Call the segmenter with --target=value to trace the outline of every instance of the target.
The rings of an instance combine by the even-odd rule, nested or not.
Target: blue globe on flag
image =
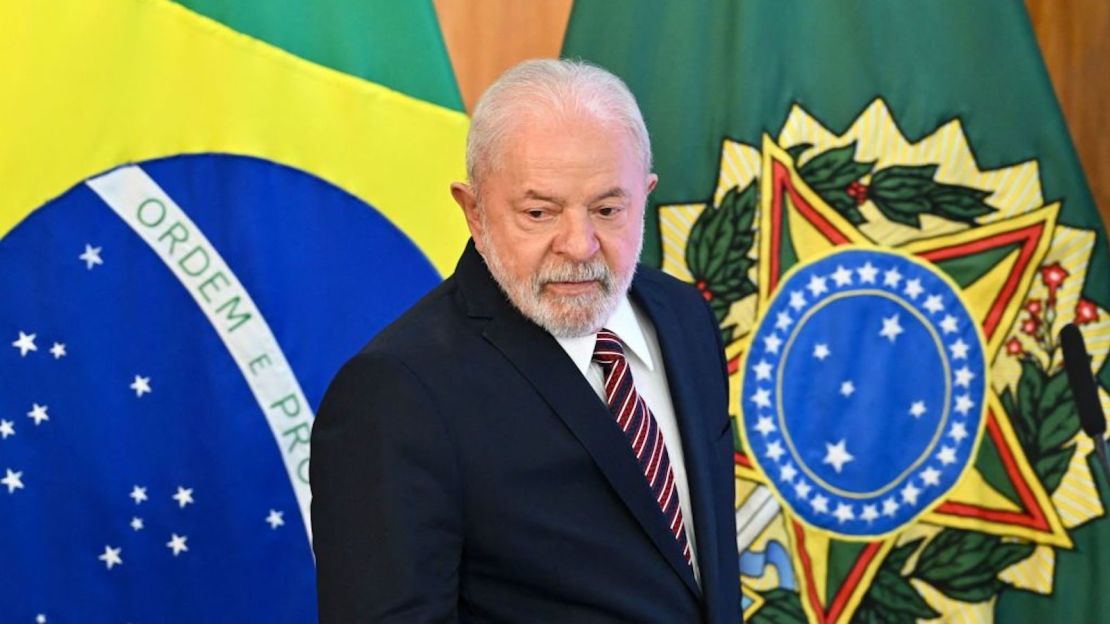
[[[979,330],[951,282],[922,260],[888,250],[849,248],[800,266],[786,277],[755,332],[745,364],[741,395],[744,435],[751,456],[769,477],[773,490],[804,522],[846,538],[871,538],[898,530],[934,507],[952,489],[973,457],[985,410],[985,355]]]
[[[0,241],[1,338],[0,360],[0,555],[9,574],[0,585],[0,610],[4,621],[314,622],[315,618],[314,568],[308,522],[308,437],[314,411],[338,366],[440,279],[420,250],[371,206],[316,177],[262,159],[225,155],[191,155],[120,167],[81,183],[35,212]]]

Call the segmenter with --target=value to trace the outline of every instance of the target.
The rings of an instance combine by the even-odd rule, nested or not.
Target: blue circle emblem
[[[833,253],[798,269],[784,279],[754,333],[744,366],[741,399],[744,433],[751,454],[781,498],[804,522],[843,536],[865,538],[892,532],[932,508],[954,485],[974,455],[984,415],[986,361],[981,334],[954,286],[926,263],[898,253],[854,248]]]

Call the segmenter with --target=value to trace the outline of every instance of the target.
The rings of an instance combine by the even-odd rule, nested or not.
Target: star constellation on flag
[[[361,345],[442,280],[423,251],[371,205],[311,174],[256,158],[205,154],[171,157],[127,166],[142,170],[188,220],[145,212],[141,223],[129,221],[148,196],[113,206],[90,181],[80,181],[21,221],[0,240],[0,264],[22,269],[0,273],[0,380],[0,575],[0,608],[4,621],[236,621],[269,622],[312,621],[315,616],[314,565],[300,497],[305,477],[285,464],[290,444],[307,444],[300,429],[286,436],[269,425],[268,414],[220,331],[237,308],[225,308],[214,321],[206,315],[232,295],[250,296],[274,331],[273,342],[254,340],[246,325],[235,335],[265,363],[283,350],[283,366],[303,389],[302,420],[308,420],[336,369]],[[334,309],[310,303],[341,298],[358,317],[358,323],[335,323]],[[228,274],[214,274],[217,254]],[[226,286],[235,272],[241,293]],[[204,296],[217,298],[204,308]]]
[[[125,547],[117,542],[111,542],[103,545],[102,549],[96,546],[87,546],[93,557],[101,563],[105,572],[114,572],[127,566],[128,559],[124,555]],[[0,483],[0,490],[11,496],[21,495],[35,487],[42,487],[28,477],[25,469],[14,467],[4,467]],[[39,332],[20,329],[11,344],[18,358],[30,365],[36,364],[33,360],[39,351],[37,343]],[[54,415],[48,403],[32,401],[25,415],[36,428],[52,422]],[[189,536],[171,530],[165,547],[174,559],[190,551]],[[135,397],[139,399],[153,392],[152,376],[135,374],[129,386]],[[194,488],[179,486],[170,497],[181,511],[195,503]],[[104,264],[101,254],[104,248],[87,245],[80,257],[85,261],[88,270]],[[51,348],[42,355],[50,361],[57,362],[68,356],[67,342],[53,339]],[[135,506],[149,502],[148,486],[135,484],[128,495]],[[0,419],[0,442],[16,436],[16,422],[6,419]],[[265,520],[272,531],[285,524],[284,512],[271,508]],[[147,529],[147,522],[142,516],[132,515],[126,524],[135,534]],[[35,622],[47,622],[46,615],[41,613],[35,616]]]
[[[980,429],[984,404],[983,345],[955,288],[926,265],[890,251],[847,249],[802,267],[786,277],[753,335],[741,391],[746,441],[774,487],[805,522],[848,535],[877,535],[892,530],[926,511],[950,489],[972,457],[972,434]]]

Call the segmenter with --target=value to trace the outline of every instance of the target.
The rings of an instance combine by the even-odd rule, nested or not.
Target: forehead
[[[508,182],[541,181],[547,178],[574,178],[578,179],[609,178],[610,182],[636,174],[647,175],[630,131],[617,123],[582,114],[531,114],[513,119],[497,145],[491,174]]]

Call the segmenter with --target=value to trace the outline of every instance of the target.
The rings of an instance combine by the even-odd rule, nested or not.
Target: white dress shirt
[[[625,295],[604,327],[617,335],[623,345],[636,389],[651,411],[663,436],[680,502],[684,526],[691,553],[691,564],[696,579],[700,580],[696,557],[696,542],[681,438],[670,393],[663,359],[655,330],[650,320],[629,301]],[[588,381],[602,402],[606,402],[604,387],[604,373],[599,363],[593,361],[596,333],[587,336],[556,339]]]

